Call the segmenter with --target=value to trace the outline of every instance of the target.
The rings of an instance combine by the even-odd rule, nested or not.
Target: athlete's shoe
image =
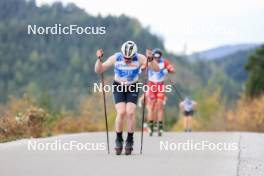
[[[164,122],[160,121],[158,123],[158,136],[162,136],[163,132],[163,123]]]
[[[150,121],[148,126],[148,130],[149,136],[153,136],[154,128],[154,126],[153,121]]]
[[[125,149],[125,155],[131,155],[131,154],[133,150],[133,144],[134,144],[133,140],[126,140]]]
[[[158,132],[158,136],[162,136],[163,132],[163,130],[161,128]]]
[[[116,155],[120,155],[122,153],[123,147],[123,139],[116,139],[115,142],[115,147]]]
[[[150,137],[153,136],[153,131],[150,127],[148,131]]]

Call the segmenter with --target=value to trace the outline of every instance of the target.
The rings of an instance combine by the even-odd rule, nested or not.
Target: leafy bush
[[[228,125],[228,129],[230,130],[243,131],[249,131],[264,132],[264,95],[263,95],[258,98],[252,99],[244,96],[237,102],[236,107],[234,110],[227,112]]]
[[[43,109],[38,107],[27,97],[24,97],[20,99],[12,98],[8,104],[1,113],[0,122],[0,141],[3,141],[17,139],[27,137],[41,137],[47,128],[45,126],[45,121],[46,123],[48,117],[48,113]]]
[[[80,114],[75,114],[72,112],[58,112],[57,114],[51,113],[46,109],[40,107],[30,98],[26,96],[19,99],[17,98],[11,97],[7,105],[0,107],[0,142],[14,140],[22,138],[37,137],[43,137],[53,135],[55,134],[72,133],[88,131],[95,131],[104,130],[103,108],[101,104],[102,99],[99,94],[95,94],[90,97],[85,99],[81,105],[79,110]],[[110,104],[111,98],[107,98]],[[114,112],[112,107],[112,111],[108,112]]]
[[[28,109],[28,113],[26,114],[27,120],[27,124],[29,132],[29,134],[33,137],[41,137],[43,132],[44,132],[45,128],[44,122],[48,121],[47,120],[48,114],[43,109],[36,107],[31,107]]]

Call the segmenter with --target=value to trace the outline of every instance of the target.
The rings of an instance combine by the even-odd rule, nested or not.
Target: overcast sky
[[[137,18],[145,26],[150,26],[152,32],[159,35],[164,39],[166,48],[171,51],[178,52],[182,52],[185,45],[188,53],[207,49],[218,46],[227,44],[250,43],[264,43],[264,0],[180,0],[163,0],[159,1],[141,0],[66,0],[37,0],[37,4],[50,3],[60,1],[64,3],[73,2],[80,7],[85,9],[88,13],[96,15],[99,14],[106,15],[110,14],[115,15],[125,14]]]

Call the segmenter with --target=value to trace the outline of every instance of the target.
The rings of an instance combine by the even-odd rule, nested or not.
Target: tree
[[[264,45],[261,46],[261,47],[257,49],[255,53],[250,56],[248,62],[245,67],[245,68],[249,73],[249,77],[246,83],[246,93],[251,97],[256,97],[263,93],[264,91],[264,76],[263,78],[264,72]]]

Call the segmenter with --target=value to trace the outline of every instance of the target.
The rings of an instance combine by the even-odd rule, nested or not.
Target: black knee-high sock
[[[149,126],[151,130],[152,131],[153,131],[154,125],[153,121],[151,119],[149,122]]]
[[[123,141],[122,132],[116,132],[116,138],[117,140],[121,140],[122,142],[122,139]]]
[[[133,132],[131,133],[128,132],[127,137],[127,141],[133,141],[133,135],[134,133]]]
[[[159,121],[159,126],[158,124],[159,130],[163,130],[163,121]]]

